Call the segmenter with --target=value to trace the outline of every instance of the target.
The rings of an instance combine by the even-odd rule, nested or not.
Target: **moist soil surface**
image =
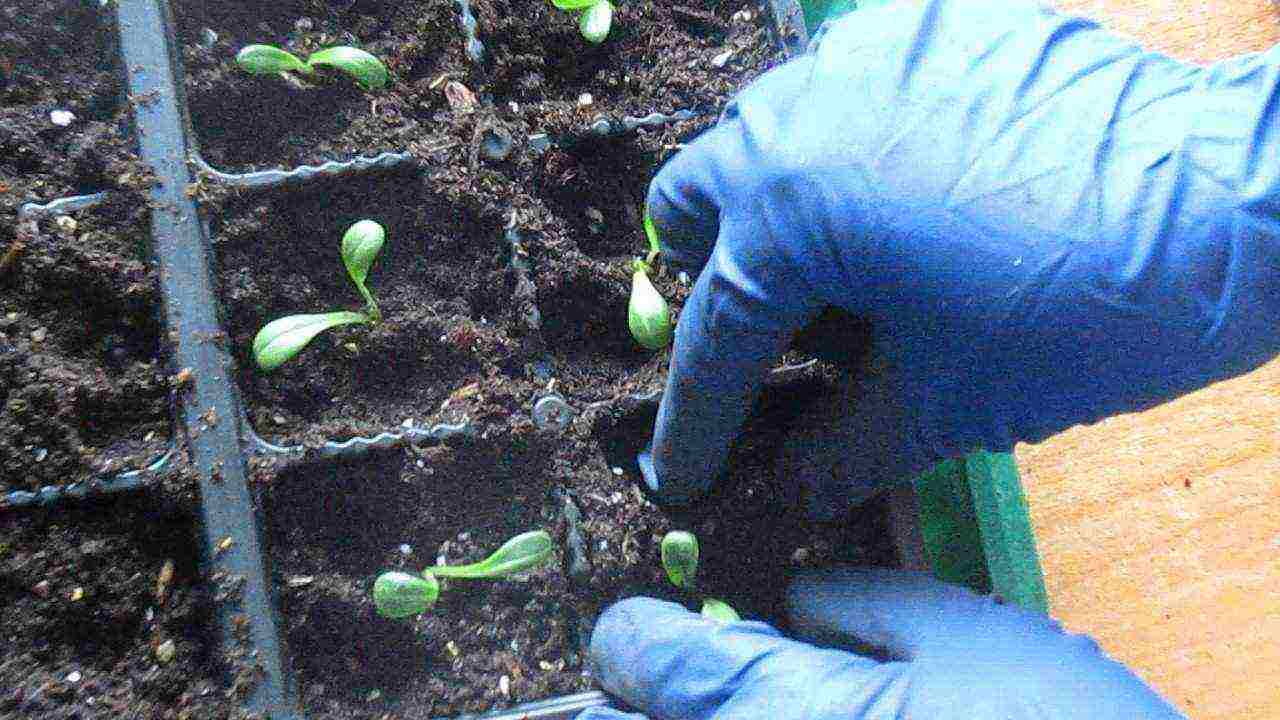
[[[841,524],[812,525],[796,514],[798,494],[772,467],[790,419],[840,377],[830,365],[813,363],[767,390],[713,498],[695,515],[659,511],[639,493],[633,457],[649,435],[668,355],[642,351],[627,333],[628,259],[645,251],[640,221],[647,183],[664,159],[712,122],[734,91],[781,60],[754,5],[746,0],[684,6],[640,0],[619,4],[609,40],[595,47],[578,37],[576,19],[541,2],[473,1],[484,62],[469,63],[454,2],[175,2],[191,114],[203,157],[219,170],[238,171],[408,150],[415,166],[265,193],[236,193],[207,182],[194,188],[210,222],[224,316],[248,420],[269,442],[310,446],[409,425],[465,424],[472,436],[387,451],[337,463],[254,458],[251,468],[291,657],[308,718],[440,717],[503,707],[594,687],[582,653],[596,614],[610,602],[636,594],[664,597],[696,609],[703,595],[725,599],[745,617],[782,622],[781,595],[789,569],[840,562],[893,564],[881,507],[872,503]],[[21,202],[111,189],[113,201],[63,220],[0,224],[0,252],[21,245],[0,276],[1,461],[6,490],[87,479],[104,468],[135,467],[166,446],[170,408],[154,269],[147,262],[146,178],[134,163],[110,14],[76,0],[24,3],[1,0],[0,219],[13,219]],[[0,715],[217,718],[229,712],[200,576],[194,489],[179,475],[144,492],[99,504],[0,515],[0,589],[15,617],[0,666]],[[507,581],[450,583],[431,613],[393,622],[374,613],[369,590],[378,572],[478,560],[511,536],[536,527],[552,531],[560,546],[554,562]],[[328,331],[280,370],[259,372],[248,350],[259,327],[282,315],[362,307],[337,253],[343,231],[363,217],[383,223],[389,237],[369,279],[384,321]],[[380,56],[392,72],[387,89],[367,94],[336,73],[290,79],[244,75],[231,61],[240,46],[272,42],[302,54],[333,44],[357,44]],[[703,559],[698,592],[678,593],[664,578],[656,556],[661,535],[676,526],[699,534]],[[696,118],[603,139],[584,131],[591,121],[690,110]],[[535,427],[532,404],[556,392],[576,411],[561,431]],[[678,311],[687,286],[661,272],[654,280]],[[176,565],[162,601],[155,586],[168,558]],[[51,122],[57,108],[76,114],[67,128]],[[552,147],[529,140],[545,132]]]
[[[159,319],[156,279],[147,261],[148,216],[136,193],[147,185],[127,135],[128,113],[120,101],[121,81],[115,62],[115,32],[110,13],[95,11],[95,3],[34,2],[0,3],[0,494],[100,477],[143,466],[163,452],[169,437],[167,388],[158,354]],[[105,190],[112,190],[117,198],[107,205],[58,219],[48,217],[18,223],[19,205]],[[53,111],[68,111],[75,117],[64,127],[51,121]]]

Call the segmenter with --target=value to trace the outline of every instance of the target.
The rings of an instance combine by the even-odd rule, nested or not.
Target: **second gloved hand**
[[[624,601],[605,611],[592,635],[591,654],[594,672],[606,690],[644,715],[599,708],[583,712],[577,720],[926,720],[1174,720],[1182,717],[1127,669],[1105,656],[1089,638],[1068,634],[1047,617],[1002,604],[916,573],[852,569],[806,575],[792,585],[789,598],[791,624],[801,638],[791,640],[761,622],[717,623],[673,604],[641,597]],[[890,655],[886,661],[851,653],[848,648],[869,645]]]
[[[829,305],[872,323],[874,364],[838,401],[855,412],[844,425],[824,424],[793,447],[795,479],[809,487],[811,513],[830,518],[881,484],[907,479],[939,460],[982,448],[999,451],[1120,412],[1137,410],[1256,367],[1280,351],[1280,158],[1280,50],[1200,69],[1152,54],[1085,21],[1057,15],[1028,0],[927,0],[859,10],[830,24],[808,54],[768,73],[734,99],[719,123],[675,156],[655,178],[647,201],[668,261],[699,274],[678,324],[670,372],[650,452],[640,458],[646,482],[659,501],[689,504],[709,488],[762,380],[798,329]]]

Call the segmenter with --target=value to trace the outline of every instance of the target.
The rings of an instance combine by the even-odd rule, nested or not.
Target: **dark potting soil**
[[[218,644],[208,636],[210,606],[198,573],[199,536],[194,527],[194,484],[174,481],[142,494],[90,505],[0,515],[0,603],[4,608],[0,663],[0,717],[69,720],[89,718],[185,718],[196,720],[227,718],[230,707],[219,672],[210,657]],[[167,563],[173,569],[167,582],[160,581]]]
[[[149,220],[135,194],[148,183],[127,134],[128,108],[122,103],[113,14],[84,1],[0,2],[0,493],[79,481],[142,466],[162,452],[169,435],[166,387],[158,357],[158,298],[154,275],[148,264]],[[114,191],[117,199],[107,206],[56,220],[47,217],[34,224],[17,222],[21,204],[104,190]],[[65,128],[52,122],[53,111],[68,111],[75,117]]]
[[[13,241],[23,243],[7,272],[0,274],[0,430],[0,493],[103,477],[146,466],[164,453],[170,440],[169,385],[160,349],[159,300],[155,275],[148,261],[149,222],[143,205],[120,201],[59,218],[44,218],[27,223]]]
[[[261,466],[258,477],[289,641],[307,710],[318,718],[440,717],[482,711],[594,688],[583,657],[594,619],[607,604],[628,596],[645,595],[681,602],[696,612],[702,596],[722,598],[747,618],[781,623],[787,574],[795,568],[835,564],[895,565],[882,505],[872,502],[841,524],[812,524],[801,517],[796,489],[774,474],[772,461],[791,420],[805,404],[830,390],[822,377],[815,376],[769,392],[733,454],[717,498],[696,515],[669,516],[653,508],[636,489],[633,459],[637,441],[648,435],[656,408],[650,403],[625,402],[595,411],[565,433],[517,432],[483,442],[427,446],[337,465],[313,464],[276,472]],[[369,589],[378,573],[392,568],[414,572],[443,561],[454,564],[481,559],[511,536],[544,527],[559,540],[556,558],[545,567],[502,581],[450,581],[432,611],[412,620],[388,620],[375,613]],[[658,561],[659,539],[670,528],[691,529],[699,536],[702,554],[698,594],[683,594],[668,583]],[[564,506],[566,492],[578,512],[587,569],[575,573]]]

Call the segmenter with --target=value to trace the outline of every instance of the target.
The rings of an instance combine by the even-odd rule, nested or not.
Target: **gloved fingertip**
[[[691,490],[687,487],[676,483],[665,483],[660,479],[652,447],[648,446],[638,454],[636,460],[641,476],[641,489],[649,500],[666,509],[676,509],[687,508],[706,492],[702,489]]]
[[[691,616],[688,610],[677,604],[646,597],[633,597],[617,602],[606,609],[598,618],[591,635],[590,652],[593,660],[604,662],[616,660],[628,648],[634,648],[638,640],[646,630],[659,623],[670,622],[675,618]]]

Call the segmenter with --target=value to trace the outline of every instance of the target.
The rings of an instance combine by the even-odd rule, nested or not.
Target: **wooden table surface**
[[[1073,429],[1039,444],[1018,447],[1017,454],[1054,615],[1074,630],[1089,633],[1113,656],[1126,663],[1194,719],[1280,720],[1280,364],[1279,360],[1247,376],[1219,384],[1144,413],[1113,418],[1094,426]],[[1167,55],[1202,63],[1265,49],[1280,41],[1280,14],[1269,0],[1058,0],[1059,8],[1094,18]]]

